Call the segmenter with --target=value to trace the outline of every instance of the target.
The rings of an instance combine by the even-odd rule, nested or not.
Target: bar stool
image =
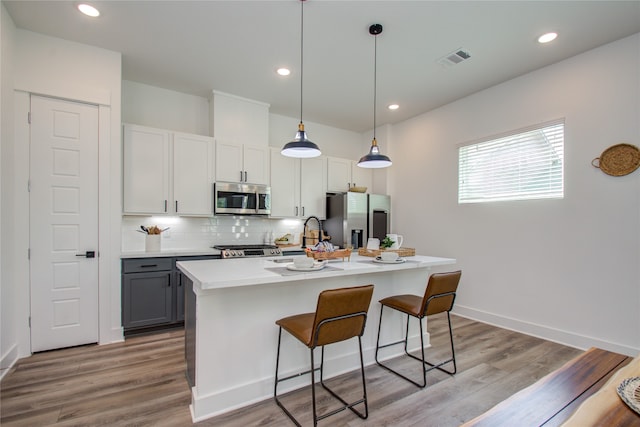
[[[381,307],[375,356],[377,364],[389,371],[422,388],[426,386],[426,372],[436,369],[452,375],[457,372],[450,313],[454,303],[457,289],[461,275],[461,271],[444,273],[437,273],[430,276],[424,296],[420,297],[415,295],[398,295],[380,299]],[[451,348],[451,358],[440,362],[430,363],[425,358],[422,321],[424,317],[436,314],[446,312],[448,323]],[[379,361],[378,356],[379,349],[399,344],[404,343],[404,351],[406,355],[421,362],[423,374],[423,380],[421,384],[409,378]],[[407,319],[405,336],[402,340],[386,344],[380,346],[380,333],[384,306],[407,314]],[[417,317],[420,328],[421,358],[416,357],[408,352],[407,347],[409,324],[409,317]],[[452,362],[453,370],[445,370],[442,366]]]
[[[320,420],[342,411],[347,408],[363,419],[368,418],[368,409],[363,358],[361,339],[365,328],[367,314],[373,291],[374,285],[365,285],[356,287],[325,290],[319,294],[316,311],[312,313],[299,314],[281,319],[275,322],[279,327],[274,393],[274,398],[277,404],[296,425],[301,425],[278,398],[277,391],[278,383],[310,373],[314,427]],[[324,356],[324,346],[346,340],[358,336],[363,392],[363,398],[349,404],[324,384],[323,378]],[[310,349],[310,369],[281,379],[278,378],[278,373],[281,338],[283,328]],[[344,405],[340,408],[318,416],[316,409],[315,382],[315,373],[320,370],[320,385]],[[314,348],[322,346],[320,367],[315,369],[314,354]],[[364,404],[364,414],[353,407],[359,404]]]

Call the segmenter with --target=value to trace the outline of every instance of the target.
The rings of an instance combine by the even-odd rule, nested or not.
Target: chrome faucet
[[[303,230],[302,243],[301,248],[306,248],[306,238],[307,226],[308,222],[312,219],[315,219],[317,222],[319,227],[319,231],[318,242],[323,241],[323,234],[322,223],[320,219],[318,217],[314,216],[309,216],[305,221],[303,226]]]

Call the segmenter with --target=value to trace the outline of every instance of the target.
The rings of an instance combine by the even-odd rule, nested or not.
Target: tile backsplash
[[[162,216],[123,216],[122,221],[122,252],[144,251],[145,245],[145,234],[139,232],[141,225],[148,226],[155,225],[162,229],[170,228],[161,234],[163,250],[205,249],[217,244],[259,244],[264,243],[266,233],[272,233],[276,238],[290,232],[299,242],[304,220],[294,219],[273,219],[257,217],[221,216],[201,218]]]

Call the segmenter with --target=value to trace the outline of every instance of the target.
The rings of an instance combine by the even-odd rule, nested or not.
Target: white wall
[[[207,98],[195,96],[134,82],[123,80],[122,85],[122,112],[123,122],[167,129],[182,132],[203,135],[209,135],[209,102]]]
[[[11,144],[13,152],[13,169],[10,173],[12,181],[11,207],[13,211],[13,230],[28,230],[29,209],[27,187],[29,158],[28,147],[29,130],[26,119],[29,108],[29,93],[64,98],[99,105],[99,254],[99,300],[100,306],[99,321],[99,338],[101,343],[110,342],[123,339],[120,316],[120,266],[119,262],[121,227],[121,144],[120,140],[121,106],[121,57],[119,53],[54,38],[23,30],[14,30],[11,46],[14,75],[13,83],[8,85],[12,93],[16,120],[10,140],[2,142]],[[15,342],[6,344],[3,333],[3,349],[10,344],[17,344],[20,358],[30,353],[28,321],[29,311],[29,276],[27,254],[29,238],[27,231],[17,233],[9,244],[14,257],[8,273],[3,271],[5,278],[9,273],[13,279],[14,294],[11,301],[5,302],[14,306],[15,314],[11,321],[16,329]],[[3,129],[7,114],[3,109],[2,115]],[[3,218],[8,209],[3,202]]]
[[[0,378],[7,372],[9,367],[17,360],[18,354],[16,323],[15,297],[17,287],[15,283],[12,268],[14,256],[12,249],[14,235],[12,202],[13,188],[13,150],[12,137],[14,116],[13,111],[13,35],[15,27],[2,3],[0,10],[0,113],[1,120],[0,149],[0,186],[1,190],[0,203],[0,351]]]
[[[627,38],[501,84],[395,126],[391,154],[395,163],[389,171],[389,183],[392,196],[394,231],[405,235],[406,246],[415,247],[422,253],[457,258],[464,273],[455,307],[459,314],[583,348],[597,346],[633,355],[640,351],[640,170],[623,177],[610,177],[592,166],[590,162],[609,146],[623,141],[640,146],[640,33]],[[457,146],[466,142],[558,118],[565,118],[565,199],[458,205],[457,200]]]

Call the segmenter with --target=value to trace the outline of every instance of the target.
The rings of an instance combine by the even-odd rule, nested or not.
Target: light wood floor
[[[184,375],[183,347],[184,339],[182,330],[128,338],[124,343],[99,346],[86,346],[42,353],[20,360],[0,383],[1,426],[81,426],[112,425],[133,426],[192,426],[189,410],[190,394]],[[320,422],[324,426],[456,426],[482,413],[497,403],[557,368],[582,351],[452,315],[459,373],[452,377],[435,370],[428,374],[428,387],[420,389],[374,365],[366,369],[370,413],[368,420],[361,420],[348,410]],[[293,426],[270,398],[261,403],[199,423],[203,426]],[[436,358],[442,354],[437,348],[447,349],[446,317],[435,316],[428,321],[433,347],[427,350],[427,357]],[[310,392],[306,389],[286,396],[283,401],[306,426],[310,424]],[[328,381],[339,391],[353,393],[359,390],[359,377],[350,374]],[[320,411],[335,404],[323,391],[319,391]],[[419,365],[397,361],[397,367],[419,375]]]

